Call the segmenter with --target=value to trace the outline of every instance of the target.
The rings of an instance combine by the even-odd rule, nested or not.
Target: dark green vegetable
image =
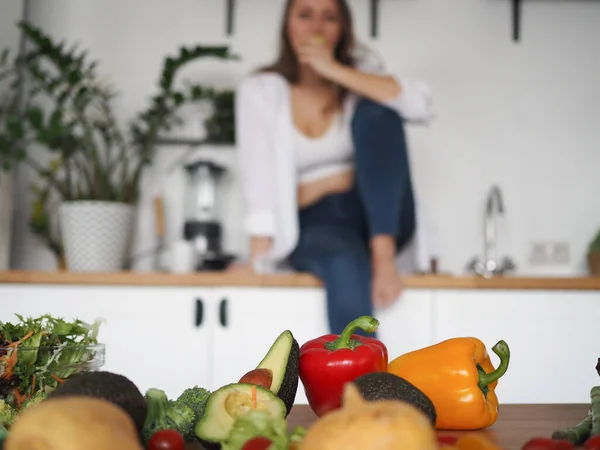
[[[591,399],[591,408],[592,422],[590,434],[590,437],[600,435],[600,386],[596,386],[591,389],[590,393]]]
[[[589,436],[592,425],[592,412],[590,411],[587,416],[576,425],[562,430],[555,431],[552,435],[552,439],[565,439],[574,444],[575,445],[579,445],[583,443]]]
[[[146,401],[143,395],[137,387],[131,380],[124,376],[106,371],[94,371],[92,372],[83,372],[72,376],[49,395],[49,398],[56,397],[78,396],[80,395],[103,399],[108,401],[120,407],[129,414],[140,434],[147,415],[147,408]]]
[[[0,399],[0,427],[5,429],[10,426],[17,416],[17,411],[8,403]]]
[[[196,386],[183,391],[181,395],[176,399],[176,404],[180,405],[184,405],[192,409],[194,412],[197,421],[203,415],[205,410],[206,404],[211,393],[211,392],[204,388]]]
[[[7,436],[8,432],[1,424],[0,426],[0,450],[2,450],[4,447],[4,442]]]
[[[432,425],[435,426],[437,418],[437,413],[434,405],[430,398],[423,392],[415,386],[406,380],[394,374],[386,372],[371,372],[360,376],[353,381],[363,398],[368,401],[374,401],[391,399],[398,400],[411,404],[421,410],[429,419]]]
[[[147,416],[143,427],[142,434],[143,441],[146,445],[153,434],[160,430],[173,429],[177,431],[183,436],[186,441],[190,441],[195,439],[195,434],[194,429],[196,421],[194,411],[189,407],[169,400],[165,392],[159,389],[151,388],[146,393],[145,397],[148,409]]]
[[[46,399],[49,395],[45,390],[38,390],[33,396],[29,398],[22,404],[20,410],[19,408],[19,413],[20,413],[25,409],[35,405]]]

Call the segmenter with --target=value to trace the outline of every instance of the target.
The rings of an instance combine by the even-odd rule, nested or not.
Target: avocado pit
[[[252,397],[244,392],[231,392],[226,398],[224,403],[225,409],[230,416],[234,419],[252,410],[263,411],[268,411],[268,407],[257,399],[253,405]]]

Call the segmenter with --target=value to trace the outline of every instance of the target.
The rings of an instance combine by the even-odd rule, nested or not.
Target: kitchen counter
[[[42,272],[18,271],[0,271],[0,284],[7,284],[97,285],[190,287],[197,286],[266,287],[319,287],[321,282],[311,275],[300,273],[270,275],[236,274],[224,272],[212,272],[189,274],[179,274],[136,272],[106,273]],[[421,289],[471,289],[546,290],[587,290],[600,291],[600,277],[526,277],[510,276],[487,279],[471,276],[427,275],[406,276],[404,280],[406,288]]]
[[[589,409],[589,405],[560,404],[562,405],[502,405],[497,422],[492,426],[484,431],[488,438],[506,450],[519,450],[530,439],[534,437],[550,437],[554,431],[576,425],[585,417]],[[299,405],[294,407],[288,419],[290,429],[299,426],[309,427],[317,418],[307,405]],[[453,432],[439,431],[438,434],[460,436],[464,432]],[[203,448],[198,444],[189,444],[186,450],[199,450]]]

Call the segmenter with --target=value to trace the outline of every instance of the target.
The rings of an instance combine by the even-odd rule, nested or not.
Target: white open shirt
[[[255,270],[259,272],[271,272],[283,263],[296,246],[299,236],[296,170],[293,146],[293,123],[291,112],[289,84],[285,78],[276,73],[255,73],[243,80],[237,87],[235,101],[236,114],[235,118],[237,150],[239,160],[240,180],[246,209],[243,227],[249,236],[267,236],[273,238],[270,252],[255,261]],[[385,104],[394,109],[407,121],[428,122],[432,116],[431,96],[429,87],[421,81],[412,82],[392,74],[402,87],[400,96]],[[368,52],[357,62],[357,69],[372,73],[386,74],[380,61]],[[344,120],[351,121],[358,96],[351,94],[346,97],[343,107]]]

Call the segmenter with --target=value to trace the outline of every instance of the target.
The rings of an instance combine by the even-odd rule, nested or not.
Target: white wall
[[[510,0],[426,0],[381,2],[380,37],[373,41],[368,36],[368,1],[351,0],[358,36],[381,52],[391,70],[428,81],[434,89],[438,119],[430,128],[410,128],[411,155],[417,194],[438,228],[442,269],[456,273],[463,272],[467,261],[482,250],[483,201],[492,182],[501,185],[507,214],[500,228],[500,253],[513,256],[522,273],[585,273],[584,258],[585,246],[600,225],[600,202],[596,201],[600,183],[597,173],[600,162],[600,127],[595,126],[600,115],[600,60],[595,56],[600,43],[600,2],[543,0],[524,2],[522,43],[511,41]],[[272,58],[282,2],[270,0],[240,0],[233,38],[224,35],[224,2],[193,0],[144,0],[89,0],[85,2],[57,0],[34,3],[32,20],[56,36],[82,42],[101,63],[101,67],[122,91],[119,114],[127,119],[143,105],[153,89],[163,57],[183,44],[229,42],[244,58],[241,63],[228,66],[203,62],[185,75],[224,86],[234,84],[244,73]],[[531,265],[528,260],[531,245],[538,241],[568,242],[571,252],[570,262],[562,267],[542,268]],[[19,232],[15,244],[23,251],[15,264],[23,268],[47,268],[51,258],[25,233]],[[137,243],[142,249],[152,245],[151,192],[157,184],[156,174],[149,174],[147,195],[141,207]],[[241,207],[236,189],[229,190],[227,247],[242,250],[245,242],[238,229]],[[173,208],[170,234],[179,234],[180,218],[175,216],[181,191],[181,179],[169,178],[168,199]],[[157,162],[158,172],[183,149],[164,149]],[[218,153],[225,159],[233,160],[233,150]]]
[[[0,270],[7,270],[10,266],[10,257],[12,229],[13,205],[12,197],[13,191],[13,174],[0,170]],[[18,51],[20,38],[20,34],[14,24],[22,18],[23,8],[22,1],[18,1],[0,0],[0,53],[5,49],[9,49],[14,56]],[[4,87],[0,83],[0,90]]]

